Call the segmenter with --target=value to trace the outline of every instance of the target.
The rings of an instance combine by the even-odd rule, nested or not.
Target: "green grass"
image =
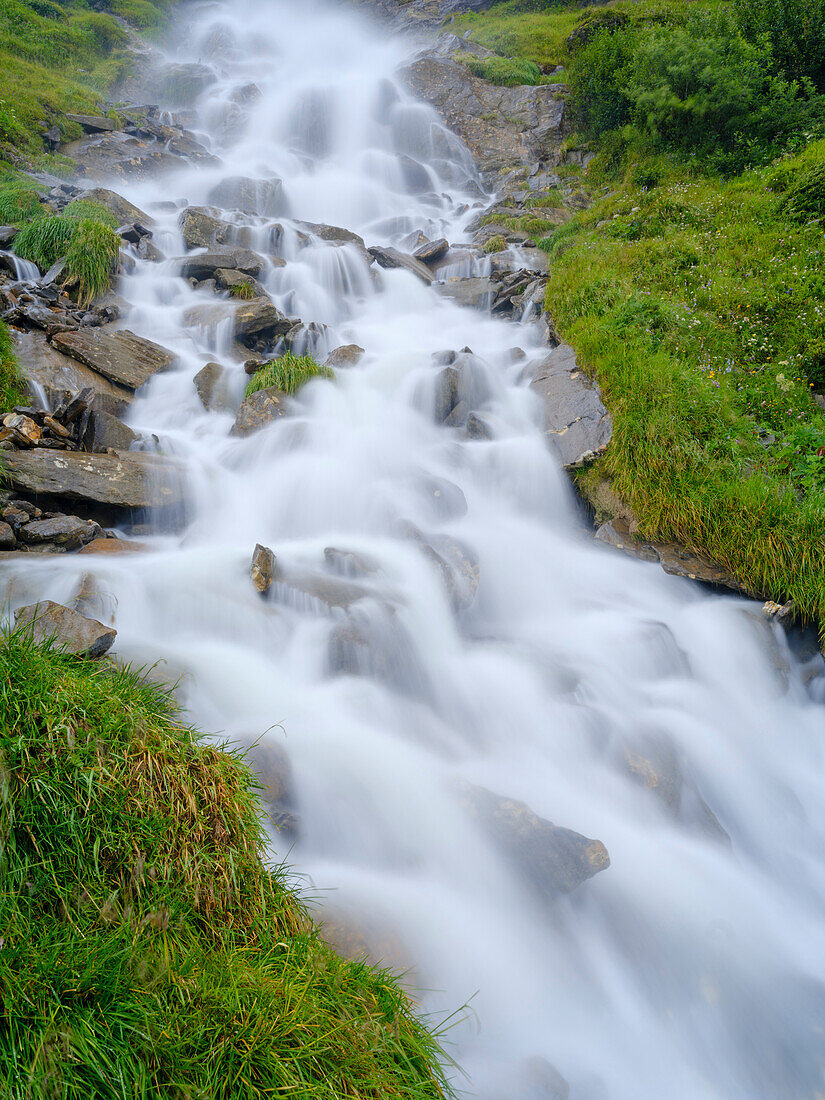
[[[16,173],[8,172],[0,174],[0,222],[5,225],[17,225],[39,215],[43,211],[39,192],[33,181],[28,180]]]
[[[534,62],[524,59],[510,59],[496,56],[486,58],[466,57],[461,60],[471,72],[493,84],[501,86],[536,85],[542,82],[541,70]]]
[[[21,229],[13,243],[13,249],[18,255],[35,263],[44,271],[61,259],[66,260],[62,281],[66,289],[75,289],[78,302],[86,306],[110,286],[116,267],[121,242],[115,231],[116,220],[111,212],[98,204],[79,200],[72,203],[59,215],[40,215],[27,222]]]
[[[0,322],[0,412],[8,411],[25,400],[27,389],[20,373],[10,333],[6,325]]]
[[[313,1098],[432,1098],[446,1095],[436,1040],[388,972],[341,958],[322,942],[283,868],[268,870],[254,780],[237,752],[213,747],[180,721],[170,696],[114,662],[87,662],[35,644],[17,631],[0,644],[0,852],[3,886],[0,896],[0,1094],[11,1100],[257,1100],[278,1096]]]
[[[295,394],[304,384],[314,378],[334,378],[334,372],[329,368],[319,364],[310,356],[297,356],[289,351],[280,357],[268,363],[254,374],[245,392],[247,397],[260,390],[274,387],[289,395]]]
[[[65,113],[101,113],[101,97],[131,70],[132,60],[126,48],[127,34],[108,11],[120,15],[143,30],[161,27],[171,4],[166,0],[112,0],[106,12],[94,11],[87,0],[71,0],[59,4],[46,0],[0,0],[0,159],[22,156],[34,164],[43,158],[42,130],[56,123],[65,140],[81,136],[80,127],[66,120]]]
[[[773,168],[754,170],[728,180],[704,174],[693,164],[638,149],[617,190],[544,241],[553,258],[547,295],[547,310],[602,386],[615,423],[614,440],[598,468],[639,517],[642,537],[675,541],[707,553],[757,594],[795,599],[802,614],[825,623],[825,416],[812,394],[825,389],[825,249],[820,224],[791,218],[783,193],[775,191],[777,177],[792,194],[794,180],[825,159],[825,141]],[[590,171],[599,183],[599,162]]]

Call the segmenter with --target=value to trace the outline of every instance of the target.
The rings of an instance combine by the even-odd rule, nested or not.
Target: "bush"
[[[289,351],[278,358],[269,362],[256,372],[246,389],[247,398],[257,391],[274,387],[289,395],[295,394],[305,384],[313,378],[334,378],[334,373],[331,368],[319,364],[310,356],[297,356]]]
[[[811,166],[796,175],[786,190],[782,206],[793,217],[798,220],[816,219],[825,217],[825,162]]]
[[[120,239],[112,228],[90,219],[81,219],[71,236],[65,256],[64,282],[68,285],[77,287],[77,300],[84,307],[109,288],[116,269],[120,247]]]
[[[822,124],[825,108],[813,89],[771,74],[772,56],[766,42],[751,43],[742,37],[726,15],[697,12],[684,27],[652,27],[640,36],[626,89],[635,123],[662,142],[681,150],[705,156],[722,168],[739,170],[749,163],[766,162],[778,153],[796,132]]]
[[[742,33],[748,40],[756,43],[765,37],[770,42],[774,59],[790,79],[810,78],[820,91],[825,91],[825,0],[735,0],[735,10]]]
[[[464,62],[471,73],[488,81],[493,84],[502,86],[537,85],[542,82],[542,76],[540,68],[533,62],[523,59],[513,59],[494,56],[485,58],[467,58]]]
[[[583,129],[595,137],[622,126],[630,119],[631,101],[626,90],[630,77],[636,42],[635,34],[625,29],[613,30],[601,29],[579,50],[571,67],[570,79],[575,112]]]

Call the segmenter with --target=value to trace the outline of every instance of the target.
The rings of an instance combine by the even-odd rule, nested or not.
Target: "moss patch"
[[[284,869],[268,870],[253,778],[238,754],[210,746],[180,721],[170,697],[112,662],[90,663],[35,645],[16,632],[0,644],[0,768],[2,883],[0,894],[0,1092],[12,1100],[58,1096],[67,1100],[199,1097],[203,1100],[255,1100],[276,1095],[308,1097],[439,1097],[445,1094],[436,1041],[414,1015],[408,1000],[388,973],[338,957],[318,936],[301,901],[287,885]]]

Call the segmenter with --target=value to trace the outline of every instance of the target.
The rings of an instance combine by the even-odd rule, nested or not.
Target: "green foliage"
[[[483,250],[485,254],[494,254],[506,250],[507,246],[507,240],[501,235],[495,235],[487,240],[484,246]]]
[[[631,76],[631,68],[636,40],[633,32],[623,29],[618,31],[602,30],[589,40],[577,54],[570,78],[576,110],[581,123],[595,137],[621,126],[629,120],[632,104],[626,88]]]
[[[113,228],[117,221],[111,212],[98,204],[78,200],[68,206],[62,214],[43,216],[30,221],[20,230],[12,245],[18,255],[35,263],[44,271],[65,257],[63,280],[66,285],[76,287],[78,300],[82,306],[87,304],[109,287],[117,262],[121,242]]]
[[[77,224],[76,220],[57,215],[45,215],[29,222],[20,230],[13,243],[13,250],[20,256],[35,263],[44,272],[65,255]]]
[[[37,187],[33,182],[12,173],[6,173],[0,177],[0,223],[7,225],[15,225],[37,216],[41,213],[41,204]]]
[[[542,82],[541,70],[534,62],[524,59],[510,59],[497,56],[483,58],[469,57],[463,60],[466,67],[475,75],[484,79],[493,84],[501,86],[536,85]]]
[[[300,899],[289,888],[283,866],[270,872],[253,778],[238,754],[213,747],[179,721],[171,698],[116,663],[83,661],[34,644],[18,631],[0,645],[0,739],[3,887],[0,897],[0,1093],[9,1100],[122,1100],[197,1097],[201,1100],[261,1100],[277,1095],[323,1100],[341,1096],[422,1100],[446,1095],[436,1040],[414,1015],[408,1000],[387,972],[341,958],[320,940]]]
[[[810,78],[821,91],[825,91],[825,0],[734,0],[734,7],[742,33],[753,43],[766,38],[770,43],[773,55],[777,63],[790,79]]]
[[[314,378],[334,378],[334,373],[331,368],[319,364],[310,356],[296,356],[291,352],[287,352],[280,357],[269,362],[256,372],[247,387],[246,392],[247,397],[258,391],[274,387],[286,394],[295,394],[306,383]]]
[[[809,166],[795,175],[786,190],[783,205],[792,217],[799,220],[818,219],[825,217],[825,160],[823,162]]]
[[[0,322],[0,412],[9,410],[22,401],[26,394],[26,387],[20,374],[10,333],[6,325]]]
[[[65,257],[64,279],[67,285],[77,285],[77,298],[80,305],[86,306],[110,286],[117,264],[120,247],[120,238],[111,227],[89,219],[80,219],[69,241]]]

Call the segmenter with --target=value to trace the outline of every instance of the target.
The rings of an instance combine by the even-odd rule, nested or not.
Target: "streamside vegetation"
[[[558,175],[587,198],[586,207],[550,233],[536,224],[535,239],[552,257],[546,308],[599,381],[614,417],[615,437],[603,460],[579,477],[585,493],[606,478],[638,518],[641,537],[675,541],[708,554],[759,595],[794,600],[801,616],[825,622],[825,40],[824,0],[752,0],[684,4],[680,0],[620,1],[596,8],[564,8],[538,0],[510,0],[483,14],[462,21],[484,45],[562,69],[550,79],[567,82],[576,132],[567,143],[596,153],[586,171],[563,164]]]
[[[334,378],[333,369],[320,364],[310,356],[298,356],[289,351],[269,362],[254,374],[246,389],[246,398],[258,391],[274,387],[286,394],[293,395],[305,384],[313,378]]]
[[[170,695],[125,666],[74,658],[17,631],[0,639],[0,1094],[12,1100],[176,1098],[244,1100],[276,1096],[437,1098],[448,1095],[436,1040],[415,1015],[411,1003],[388,972],[337,956],[320,938],[284,867],[269,867],[254,781],[238,752],[211,744],[181,720]]]

